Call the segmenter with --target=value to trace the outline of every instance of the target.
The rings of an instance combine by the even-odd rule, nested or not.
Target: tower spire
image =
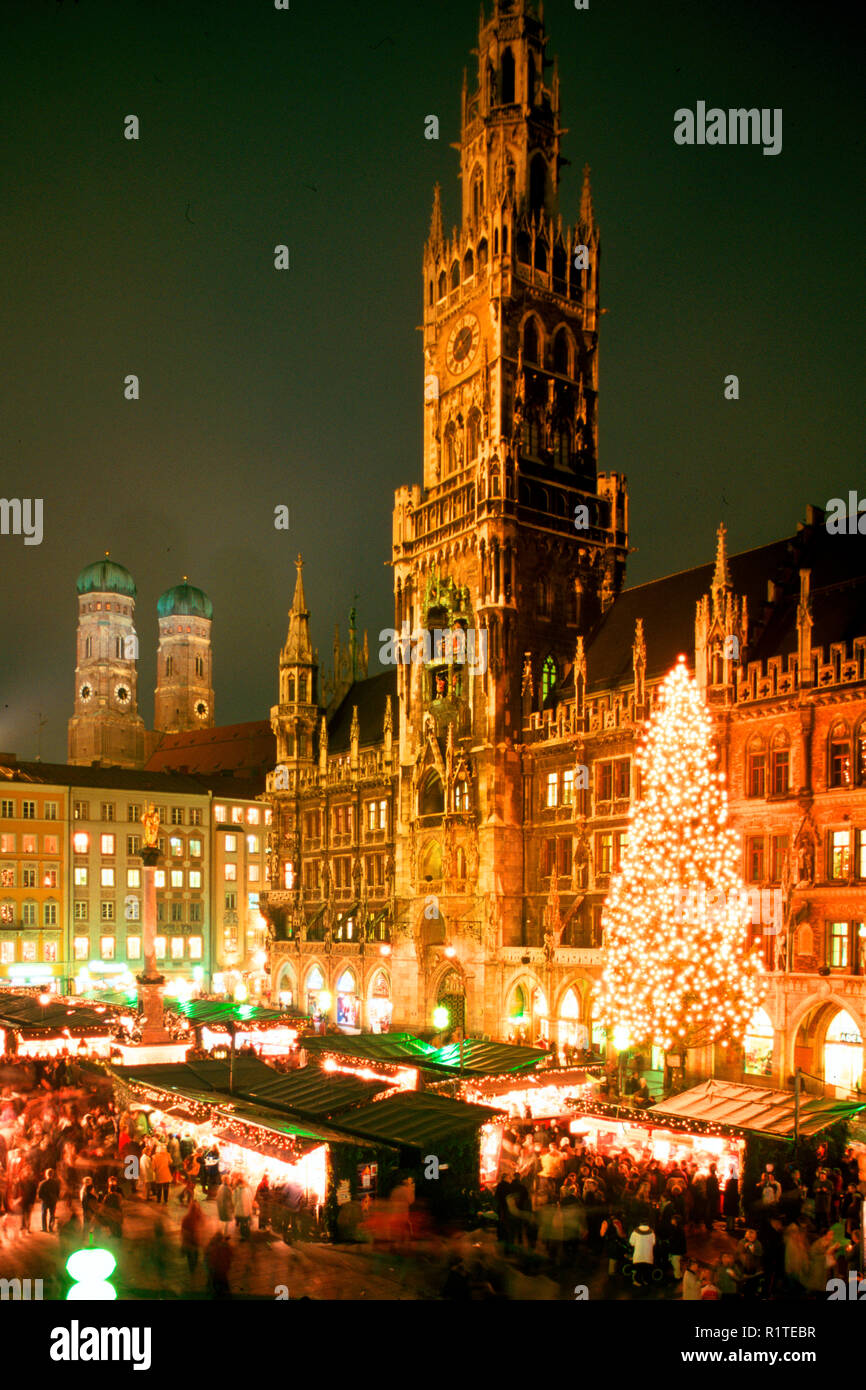
[[[580,206],[579,221],[581,226],[590,232],[594,226],[594,213],[592,199],[590,177],[590,164],[585,164],[583,171],[583,180]]]
[[[300,553],[295,562],[297,573],[296,585],[291,608],[289,612],[289,624],[287,638],[283,653],[283,662],[313,664],[313,655],[309,627],[309,612],[306,606],[302,577],[303,561]]]
[[[714,591],[731,588],[731,582],[726,549],[726,525],[722,522],[717,529],[717,547],[712,587]]]
[[[442,246],[444,234],[443,227],[440,184],[437,182],[435,186],[429,238],[430,249],[434,251]]]

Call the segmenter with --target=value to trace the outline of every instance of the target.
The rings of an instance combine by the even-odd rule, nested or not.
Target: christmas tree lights
[[[738,873],[740,853],[737,836],[729,825],[724,775],[716,769],[712,720],[683,656],[666,678],[636,756],[642,779],[642,797],[634,806],[619,872],[614,874],[602,917],[605,964],[597,990],[596,1016],[605,1024],[624,1030],[633,1043],[654,1044],[679,1051],[719,1042],[739,1042],[761,997],[762,967],[747,938],[752,906]]]

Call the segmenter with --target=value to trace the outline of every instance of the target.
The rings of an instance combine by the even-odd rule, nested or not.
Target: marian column
[[[144,830],[144,843],[141,854],[143,865],[143,972],[136,977],[139,985],[139,1005],[143,1015],[141,1027],[142,1044],[170,1042],[170,1036],[163,1024],[163,992],[165,978],[157,968],[155,950],[156,920],[156,891],[155,874],[159,856],[158,841],[159,813],[152,804],[147,806],[141,817]]]

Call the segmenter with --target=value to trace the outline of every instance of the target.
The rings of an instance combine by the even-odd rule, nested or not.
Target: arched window
[[[441,779],[436,772],[431,771],[422,787],[419,797],[419,815],[435,815],[444,813],[444,793]]]
[[[422,881],[430,880],[435,881],[442,879],[442,855],[441,846],[438,841],[432,840],[425,847],[419,860],[419,874]]]
[[[500,71],[500,98],[503,105],[513,103],[515,98],[515,61],[511,48],[506,48],[502,56]]]
[[[173,658],[169,656],[166,658],[165,667],[165,676],[168,678],[173,675]]]
[[[540,237],[536,239],[535,250],[535,269],[541,272],[546,272],[548,263],[547,248],[544,240]]]
[[[323,974],[318,966],[313,966],[307,974],[306,983],[307,992],[323,990],[325,986],[325,980]]]
[[[548,173],[546,161],[541,153],[537,153],[533,156],[530,166],[530,207],[533,214],[540,213],[544,209]]]
[[[526,362],[540,365],[540,344],[537,324],[535,318],[531,317],[525,322],[523,333],[523,355]]]
[[[449,422],[445,431],[444,447],[445,475],[449,475],[455,471],[456,463],[455,426],[453,422]]]
[[[440,301],[445,298],[447,293],[447,278],[444,270],[439,274],[438,285],[438,297]]]
[[[580,1006],[578,998],[574,990],[570,988],[566,993],[561,1003],[559,1013],[560,1018],[567,1020],[576,1020],[580,1018]]]
[[[770,791],[773,796],[787,796],[790,788],[790,742],[786,730],[777,730],[773,737],[770,755]]]
[[[299,703],[307,703],[307,690],[308,692],[307,676],[303,673],[299,678]]]
[[[824,1079],[829,1084],[853,1091],[860,1088],[863,1069],[863,1039],[856,1021],[847,1011],[840,1011],[832,1021],[826,1032],[824,1048]]]
[[[556,373],[563,375],[571,375],[570,350],[570,345],[567,330],[561,327],[555,334],[553,342],[553,368]]]
[[[556,683],[556,662],[550,654],[545,660],[542,670],[542,695],[544,700],[552,691]]]
[[[494,256],[497,256],[499,252],[499,233],[498,228],[494,228]]]
[[[749,742],[747,756],[747,785],[746,792],[747,796],[758,798],[765,797],[767,793],[767,757],[764,740],[757,735]]]
[[[517,261],[527,265],[531,265],[531,238],[526,232],[519,232],[515,239],[515,252]],[[503,239],[506,233],[503,229]],[[505,244],[502,249],[505,250]]]
[[[455,811],[467,811],[469,808],[469,798],[468,787],[466,781],[461,779],[455,783],[454,793]]]
[[[480,453],[481,435],[481,416],[478,408],[473,408],[469,413],[467,429],[467,458],[469,462],[475,461]]]
[[[472,210],[473,216],[476,220],[480,218],[483,212],[484,204],[484,184],[482,172],[480,168],[476,168],[473,175],[472,186]]]
[[[474,278],[474,255],[470,247],[465,254],[463,265],[463,281],[468,281]]]
[[[851,786],[851,736],[849,726],[843,721],[839,721],[830,730],[828,750],[828,786],[832,788]]]
[[[85,640],[84,646],[86,651],[84,653],[86,658],[90,658],[92,655],[92,637],[88,636]]]
[[[559,430],[554,438],[554,462],[557,466],[564,467],[569,466],[571,457],[571,438],[570,427],[566,425]]]
[[[477,250],[478,270],[479,275],[483,274],[486,268],[488,261],[488,243],[486,239],[482,239],[478,244]]]
[[[744,1048],[745,1054],[744,1071],[754,1075],[771,1076],[772,1072],[773,1043],[774,1031],[771,1019],[763,1008],[758,1008],[750,1020],[744,1038]]]
[[[527,999],[525,990],[519,984],[514,991],[509,1015],[511,1023],[519,1023],[528,1021]]]
[[[459,261],[455,260],[452,264],[451,271],[451,289],[455,290],[459,289],[460,283],[460,266]]]
[[[428,305],[432,305],[434,301],[434,283],[432,279],[429,283],[428,300]]]
[[[350,969],[346,969],[337,981],[337,990],[344,993],[353,994],[357,992],[357,985],[354,974]]]
[[[504,226],[502,229],[502,254],[507,256],[508,252],[509,240],[508,227]]]
[[[288,703],[295,703],[295,678],[293,674],[288,677]]]
[[[814,953],[814,935],[812,927],[807,923],[799,927],[796,936],[796,947],[795,954],[803,956],[812,956]]]

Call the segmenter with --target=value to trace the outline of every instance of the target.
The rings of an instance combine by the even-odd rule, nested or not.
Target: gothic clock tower
[[[467,1026],[485,1027],[485,967],[498,948],[523,941],[523,727],[570,671],[578,636],[590,631],[622,586],[627,550],[627,498],[624,477],[598,473],[598,357],[600,240],[585,169],[578,221],[570,226],[560,214],[561,138],[559,83],[539,12],[528,0],[496,0],[490,20],[481,19],[476,89],[462,89],[460,154],[461,222],[446,236],[438,186],[423,261],[424,438],[423,484],[397,490],[393,518],[396,629],[430,636],[403,649],[412,659],[398,667],[401,778],[397,870],[398,917],[406,929],[405,948],[394,953],[395,984],[402,995],[416,988],[415,1021],[425,1023],[440,997],[465,996]]]

